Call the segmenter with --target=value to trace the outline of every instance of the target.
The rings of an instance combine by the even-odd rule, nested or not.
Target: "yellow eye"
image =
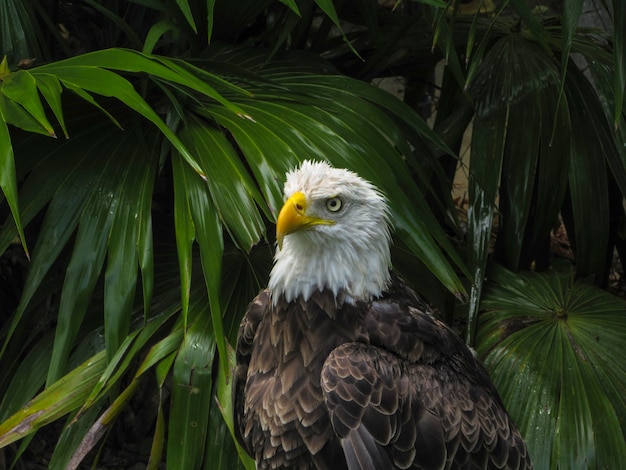
[[[337,212],[341,209],[343,204],[342,200],[338,197],[334,197],[329,199],[326,201],[326,207],[329,211],[333,212]]]

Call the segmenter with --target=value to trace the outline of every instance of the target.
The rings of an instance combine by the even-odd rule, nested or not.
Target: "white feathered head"
[[[343,301],[369,300],[380,295],[389,281],[391,265],[389,211],[386,199],[380,191],[370,183],[349,170],[333,168],[326,162],[303,161],[299,168],[288,173],[284,187],[285,203],[279,214],[276,229],[278,246],[269,285],[275,302],[282,293],[289,302],[302,295],[306,301],[315,290],[331,289],[337,297],[341,294]]]

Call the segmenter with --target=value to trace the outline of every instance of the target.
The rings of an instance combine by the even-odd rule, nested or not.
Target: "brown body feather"
[[[289,303],[280,298],[273,307],[268,290],[263,291],[252,303],[240,326],[234,384],[234,407],[236,432],[241,443],[256,460],[258,468],[380,469],[427,469],[458,468],[519,469],[532,468],[526,446],[506,412],[484,368],[457,335],[431,315],[426,305],[400,279],[395,279],[381,298],[370,302],[342,303],[330,291],[316,292],[306,302],[299,298]]]

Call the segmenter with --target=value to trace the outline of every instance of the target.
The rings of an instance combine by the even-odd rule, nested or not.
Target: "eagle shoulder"
[[[365,322],[365,326],[370,343],[383,348],[411,363],[431,364],[445,362],[458,374],[465,377],[470,381],[489,390],[495,397],[499,396],[484,367],[473,352],[458,335],[446,324],[437,318],[430,307],[399,276],[393,275],[393,281],[385,295],[370,303]]]
[[[363,325],[368,341],[342,344],[330,353],[322,369],[321,384],[332,427],[339,438],[349,469],[410,468],[430,469],[459,468],[474,464],[478,468],[502,468],[511,469],[532,468],[525,444],[505,410],[496,391],[483,366],[459,337],[444,324],[436,319],[426,305],[407,287],[399,283],[390,289],[390,293],[371,303]]]

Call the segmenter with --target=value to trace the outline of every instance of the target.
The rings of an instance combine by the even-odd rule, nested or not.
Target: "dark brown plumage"
[[[531,469],[527,448],[506,412],[484,368],[458,336],[433,317],[429,309],[405,283],[391,274],[389,212],[385,197],[368,181],[347,170],[335,169],[322,162],[304,162],[298,170],[288,173],[285,188],[285,203],[277,219],[277,250],[268,289],[260,293],[250,306],[240,326],[233,388],[235,429],[239,441],[256,460],[259,469],[293,468],[297,469],[362,470],[413,469]]]
[[[282,297],[273,308],[268,290],[262,292],[252,303],[240,326],[234,386],[235,423],[239,441],[256,460],[258,468],[381,469],[499,468],[516,469],[532,468],[526,446],[507,414],[484,368],[455,333],[431,315],[426,305],[399,278],[393,278],[390,288],[377,301],[338,304],[331,291],[315,292],[307,302],[299,298],[289,304]]]

